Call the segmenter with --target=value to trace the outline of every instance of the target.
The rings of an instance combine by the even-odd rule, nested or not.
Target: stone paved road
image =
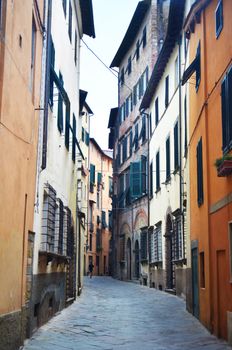
[[[90,350],[95,349],[112,350],[232,350],[227,344],[210,335],[200,323],[186,311],[184,302],[176,297],[162,292],[135,284],[122,282],[110,278],[96,277],[91,280],[86,278],[82,296],[72,305],[55,317],[47,324],[38,330],[36,334],[24,345],[24,350]]]

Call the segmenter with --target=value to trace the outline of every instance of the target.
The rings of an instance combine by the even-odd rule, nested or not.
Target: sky
[[[88,92],[86,101],[95,115],[91,117],[91,127],[90,136],[95,138],[100,147],[104,150],[108,149],[108,139],[109,129],[107,129],[109,116],[111,108],[117,107],[118,94],[117,89],[117,78],[101,63],[97,59],[86,47],[82,41],[81,46],[80,86],[80,88]],[[109,67],[119,47],[128,27],[139,0],[93,0],[94,21],[95,27],[96,38],[94,39],[84,35],[83,39],[90,49],[94,51],[107,66]]]

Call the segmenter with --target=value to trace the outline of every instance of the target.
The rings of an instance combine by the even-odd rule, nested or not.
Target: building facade
[[[88,238],[86,244],[86,275],[88,272],[88,265],[92,262],[94,266],[93,275],[96,276],[109,275],[111,272],[111,242],[112,220],[112,158],[102,150],[95,140],[96,139],[90,138],[90,165],[89,172],[90,170],[89,187],[89,203],[88,226]]]
[[[231,278],[232,267],[231,200],[231,167],[230,163],[231,155],[231,93],[232,89],[231,80],[231,26],[232,2],[227,0],[219,0],[205,1],[194,2],[186,20],[184,28],[189,41],[190,53],[190,64],[183,76],[183,83],[189,83],[190,93],[189,151],[190,163],[190,194],[192,277],[193,284],[192,293],[192,309],[194,315],[200,319],[203,324],[217,336],[227,339],[232,343],[232,310],[231,295],[232,291]]]
[[[1,184],[0,195],[0,279],[1,289],[0,298],[0,349],[15,350],[22,344],[25,336],[29,306],[31,280],[28,272],[31,267],[31,260],[27,256],[30,249],[30,242],[33,238],[33,219],[36,173],[37,140],[38,130],[40,99],[41,57],[44,31],[41,22],[43,11],[43,1],[28,1],[24,4],[20,1],[11,2],[3,0],[0,3],[0,135]]]
[[[30,323],[29,336],[33,330],[46,322],[57,312],[73,301],[80,292],[82,287],[81,274],[81,262],[83,258],[83,246],[81,228],[84,219],[80,212],[78,198],[79,192],[78,188],[81,171],[78,164],[85,160],[78,138],[79,127],[78,123],[80,110],[79,99],[80,41],[84,34],[95,36],[91,1],[53,1],[47,0],[45,4],[44,19],[44,26],[46,33],[43,50],[43,71],[41,89],[41,109],[38,148],[37,175],[34,220],[34,230],[35,234],[32,258],[33,262],[32,287],[30,303]]]
[[[139,2],[133,16],[123,40],[110,66],[117,67],[119,71],[118,87],[119,99],[118,109],[112,109],[109,122],[110,134],[109,145],[114,151],[114,201],[113,205],[114,215],[114,230],[113,237],[115,276],[123,280],[136,279],[147,285],[149,279],[148,266],[147,234],[148,228],[148,198],[147,194],[148,184],[148,131],[149,125],[146,115],[140,115],[139,107],[159,52],[162,46],[166,31],[169,6],[169,1],[145,1]]]
[[[186,206],[187,202],[188,170],[187,147],[188,140],[187,105],[187,93],[180,83],[187,57],[187,52],[185,44],[185,39],[182,33],[184,14],[187,10],[187,1],[185,11],[185,1],[171,0],[169,13],[167,33],[162,48],[155,65],[146,91],[139,109],[146,112],[150,119],[149,154],[149,236],[148,234],[150,286],[186,297],[189,286],[189,276],[187,266],[187,259],[189,262],[189,235]]]

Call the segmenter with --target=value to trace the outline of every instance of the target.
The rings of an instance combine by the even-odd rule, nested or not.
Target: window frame
[[[216,39],[218,39],[223,28],[223,2],[224,1],[220,0],[219,1],[216,8],[215,13],[215,31]],[[220,22],[218,28],[217,27],[217,15],[219,12]]]

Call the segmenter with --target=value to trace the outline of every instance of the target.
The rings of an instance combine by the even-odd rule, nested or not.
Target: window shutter
[[[168,137],[166,141],[166,180],[169,180],[170,176],[170,137]]]
[[[90,183],[94,184],[95,182],[95,165],[91,164],[90,165]]]
[[[149,191],[150,193],[150,197],[154,196],[153,195],[153,162],[151,162],[150,167],[150,187]]]
[[[141,180],[142,194],[146,194],[147,192],[147,158],[145,156],[141,156]]]
[[[199,207],[202,203],[203,204],[204,199],[203,192],[203,167],[202,142],[202,138],[201,138],[197,146],[197,191],[198,189],[197,198]]]
[[[227,93],[228,109],[227,113],[228,125],[228,138],[229,149],[231,149],[232,145],[232,66],[228,72],[227,79]]]
[[[184,123],[185,121],[184,130],[184,144],[185,154],[186,156],[187,150],[187,101],[186,96],[185,94],[184,103]]]
[[[144,49],[147,43],[146,26],[143,30],[143,36],[142,40],[143,44],[143,47]]]
[[[69,36],[71,43],[72,41],[72,10],[71,1],[69,1],[69,16],[68,31]]]
[[[158,96],[155,101],[155,123],[156,127],[159,121],[159,111]]]
[[[177,122],[174,127],[174,169],[176,170],[179,166],[179,123]]]
[[[130,134],[130,157],[132,155],[133,143],[133,134],[131,129]]]
[[[85,142],[88,147],[89,145],[89,134],[86,130],[85,135]]]
[[[140,235],[140,239],[141,255],[141,261],[146,261],[147,259],[147,230],[142,230]]]
[[[135,150],[137,150],[138,146],[138,124],[136,124],[135,127],[135,132],[134,139],[133,143],[135,147]]]
[[[133,99],[134,107],[137,103],[137,86],[136,84],[133,88]]]
[[[118,166],[122,165],[121,164],[121,146],[119,142],[118,146],[118,150],[117,154],[118,158]]]
[[[200,84],[201,76],[201,61],[200,57],[201,55],[200,42],[199,42],[196,55],[196,91],[197,91]]]
[[[60,132],[60,134],[63,130],[63,101],[61,93],[59,91],[58,98],[58,110],[57,125],[58,129]]]
[[[222,119],[222,143],[223,151],[225,152],[227,148],[227,139],[228,141],[227,132],[227,110],[226,87],[226,78],[225,78],[222,83],[221,90],[221,101]]]
[[[76,119],[74,113],[73,116],[73,130],[72,145],[72,158],[73,162],[75,162],[76,152]]]
[[[160,188],[160,154],[161,153],[157,152],[156,157],[156,190],[157,192]]]
[[[66,106],[66,116],[65,133],[65,145],[68,151],[69,149],[69,141],[70,125],[70,105],[69,102]]]
[[[131,194],[132,198],[139,197],[141,194],[141,162],[135,162],[130,164],[130,182]]]
[[[99,184],[101,184],[102,180],[102,173],[98,173],[97,182]]]
[[[165,107],[167,107],[169,102],[169,76],[167,76],[165,80]]]

